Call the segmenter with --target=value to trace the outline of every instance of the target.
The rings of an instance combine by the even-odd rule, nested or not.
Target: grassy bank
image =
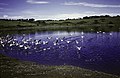
[[[0,70],[1,68],[0,74],[0,78],[120,78],[120,77],[119,77],[112,75],[99,72],[95,71],[91,71],[86,69],[78,68],[80,67],[66,66],[50,66],[40,65],[35,63],[23,61],[20,61],[20,60],[7,57],[0,54]]]
[[[82,19],[74,19],[58,20],[43,20],[31,21],[27,21],[13,20],[15,21],[11,20],[0,20],[0,31],[3,30],[27,30],[31,29],[36,30],[42,30],[40,31],[46,30],[44,31],[53,30],[60,30],[75,31],[73,30],[82,31],[80,30],[85,31],[103,31],[107,32],[112,31],[118,31],[119,33],[120,29],[120,24],[119,19],[120,21],[120,16],[111,17],[109,16],[94,16],[90,17],[85,17]]]

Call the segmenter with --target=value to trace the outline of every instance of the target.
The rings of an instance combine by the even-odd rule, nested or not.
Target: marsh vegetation
[[[48,31],[53,30],[51,31],[55,30],[59,30],[74,31],[74,30],[81,31],[103,31],[107,32],[112,31],[120,31],[120,24],[119,19],[120,21],[120,16],[112,16],[107,15],[103,16],[95,16],[85,17],[77,19],[73,19],[59,20],[36,20],[36,21],[33,19],[19,19],[15,20],[9,19],[0,19],[0,30],[29,30],[27,29],[42,30],[40,31],[45,30],[47,31],[50,30]]]

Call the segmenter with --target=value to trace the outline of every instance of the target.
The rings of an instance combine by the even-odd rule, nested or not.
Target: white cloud
[[[87,16],[96,16],[105,15],[109,15],[113,16],[120,15],[120,13],[71,13],[67,14],[63,14],[49,15],[38,15],[40,14],[36,15],[38,14],[29,16],[23,16],[27,18],[27,17],[31,17],[36,19],[39,20],[46,20],[50,19],[55,20],[66,19],[70,18],[69,19],[77,18],[81,18]]]
[[[83,6],[92,7],[103,8],[107,7],[120,8],[120,5],[111,5],[99,4],[95,4],[84,2],[65,2],[64,5],[72,6],[70,5],[79,6]]]
[[[0,3],[0,5],[9,5],[5,3],[4,3]]]
[[[109,15],[113,16],[120,15],[120,13],[75,13],[71,14],[61,14],[50,16],[51,19],[59,20],[60,19],[66,19],[71,18],[69,19],[77,18],[81,18],[87,16],[96,16],[105,15]]]
[[[48,4],[50,2],[44,1],[32,0],[28,0],[25,2],[32,4]]]
[[[1,8],[0,6],[0,10],[4,9],[5,8]]]
[[[44,16],[44,15],[36,18],[39,19],[44,19],[42,20],[47,19],[59,20],[62,19],[69,19],[67,18],[71,19],[76,18],[81,18],[87,16],[96,16],[105,15],[109,15],[113,16],[120,15],[120,13],[71,13],[73,14],[69,13],[71,14],[61,14],[53,15],[49,15],[45,16],[47,15]]]
[[[3,18],[8,18],[8,15],[3,15]]]
[[[20,13],[26,14],[30,14],[28,15],[35,14],[38,12],[28,10],[24,10]]]
[[[12,10],[10,9],[0,7],[0,11],[1,10],[4,11],[2,10],[7,11]]]
[[[50,15],[46,15],[36,14],[38,13],[34,14],[32,14],[28,15],[30,14],[26,15],[28,14],[24,15],[24,14],[20,16],[21,15],[17,16],[4,15],[1,17],[0,18],[3,18],[6,19],[4,18],[9,19],[21,19],[25,18],[23,19],[29,18],[27,19],[32,18],[33,18],[37,20],[46,20],[50,19],[55,20],[66,19],[71,18],[69,19],[77,18],[81,18],[87,16],[94,16],[107,15],[113,16],[120,15],[120,13],[91,13],[88,12],[84,13],[76,13],[62,14]]]
[[[21,16],[15,16],[3,15],[4,16],[0,17],[0,19],[22,19],[26,17]]]

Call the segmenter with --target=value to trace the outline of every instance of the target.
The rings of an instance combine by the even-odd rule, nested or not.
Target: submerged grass
[[[77,67],[71,66],[48,66],[42,65],[35,63],[31,62],[21,61],[17,59],[12,58],[4,56],[5,55],[0,54],[0,78],[120,78],[120,77],[113,75],[100,72],[94,71],[89,70]]]

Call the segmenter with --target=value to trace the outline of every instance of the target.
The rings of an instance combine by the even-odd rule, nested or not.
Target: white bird
[[[34,47],[35,50],[38,48]]]
[[[43,43],[42,41],[43,45],[48,44],[48,41],[43,41]]]
[[[24,46],[24,49],[30,49],[30,46]]]
[[[84,37],[85,36],[81,36],[82,40]]]
[[[0,44],[4,47],[6,46],[4,44]]]
[[[39,45],[40,43],[40,41],[38,40],[36,40],[35,45]]]
[[[20,44],[17,43],[14,45],[18,46]]]
[[[17,39],[12,39],[15,41],[17,41]]]
[[[74,34],[70,33],[70,37],[71,36]]]
[[[93,29],[90,30],[93,31]]]
[[[76,44],[80,43],[76,40],[76,42],[75,40]]]
[[[11,44],[9,46],[11,47],[15,44]]]
[[[80,47],[76,46],[77,49],[80,50],[81,50],[82,47]]]
[[[25,41],[22,43],[26,44],[29,42]]]
[[[23,45],[19,45],[20,48],[24,46]]]
[[[0,42],[2,44],[5,42],[1,41]]]
[[[46,43],[45,41],[42,42],[44,46]]]
[[[9,35],[5,36],[7,37],[11,36]]]
[[[56,38],[57,41],[59,38]]]
[[[46,38],[50,40],[52,38],[53,37],[48,37]]]
[[[25,34],[22,35],[25,36]]]
[[[69,44],[71,41],[65,41]]]
[[[34,44],[34,41],[32,41],[32,44]]]
[[[58,44],[54,42],[54,46]]]
[[[32,38],[30,38],[25,41],[29,42],[27,41],[32,41]]]
[[[13,41],[13,44],[15,44],[15,41]]]
[[[48,44],[48,41],[46,41],[46,44]]]
[[[52,43],[55,45],[59,44],[58,43],[58,40],[57,39],[56,41]]]
[[[97,35],[99,33],[97,30]]]
[[[22,39],[22,41],[24,44],[29,43],[25,40],[27,39]]]
[[[35,45],[38,45],[40,43],[36,42]]]
[[[63,39],[59,40],[62,42],[63,42]]]
[[[108,34],[111,35],[112,35],[112,33]]]
[[[105,34],[105,32],[102,33]]]
[[[24,45],[24,49],[27,49],[26,45],[25,47]]]
[[[47,48],[49,50],[52,48],[49,48],[51,47]]]
[[[46,51],[48,49],[45,48],[42,50]]]
[[[81,32],[82,36],[84,33],[85,32]]]
[[[8,43],[11,43],[12,41],[13,40],[9,40]]]

